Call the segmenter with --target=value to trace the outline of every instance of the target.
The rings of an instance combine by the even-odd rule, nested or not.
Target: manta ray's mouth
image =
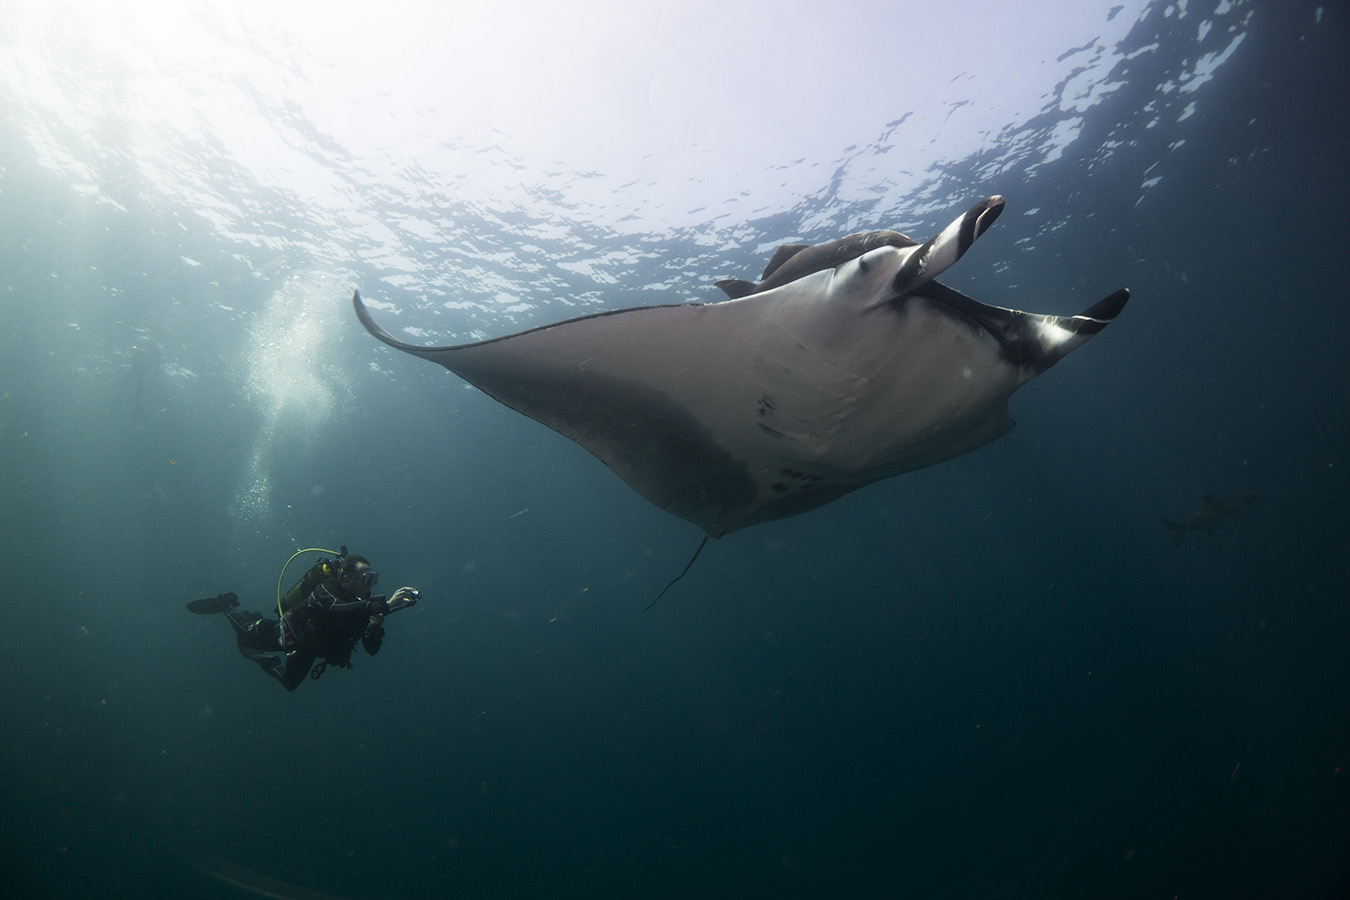
[[[1000,337],[1006,329],[1008,318],[1014,311],[987,305],[937,281],[930,281],[912,290],[899,294],[888,301],[897,311],[910,300],[923,300],[946,317],[964,324],[973,330],[985,331],[996,337]]]

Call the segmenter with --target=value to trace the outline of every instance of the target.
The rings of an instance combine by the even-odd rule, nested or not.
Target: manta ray
[[[1012,394],[1114,320],[1130,297],[1120,289],[1076,316],[1037,315],[985,304],[933,280],[965,254],[1005,208],[1002,196],[984,199],[922,245],[894,230],[859,233],[814,246],[792,244],[779,247],[757,283],[733,279],[716,282],[729,298],[718,302],[659,305],[596,313],[496,338],[456,346],[428,347],[407,344],[377,325],[357,292],[352,301],[362,325],[376,338],[401,351],[438,363],[495,399],[580,444],[653,504],[693,524],[711,538],[812,510],[873,482],[949,460],[992,442],[1014,426],[1006,405]]]

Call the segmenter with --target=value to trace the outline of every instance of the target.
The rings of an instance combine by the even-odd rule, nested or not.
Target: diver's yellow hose
[[[338,555],[338,551],[335,551],[322,548],[306,548],[298,551],[291,556],[283,566],[277,582],[277,606],[279,618],[283,617],[281,585],[284,578],[284,573],[291,562],[299,555],[310,552],[318,552]]]

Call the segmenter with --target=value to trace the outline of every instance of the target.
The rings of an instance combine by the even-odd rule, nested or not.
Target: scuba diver
[[[358,641],[372,657],[380,650],[384,634],[383,619],[387,614],[416,605],[420,592],[410,587],[400,587],[390,598],[370,594],[379,577],[365,557],[348,554],[346,546],[342,546],[335,559],[321,559],[282,597],[278,578],[278,619],[265,618],[261,613],[240,610],[237,596],[230,592],[186,603],[188,610],[197,614],[223,613],[235,631],[240,653],[257,664],[290,691],[294,691],[308,674],[317,680],[329,665],[351,668],[350,656]],[[324,660],[311,671],[317,658]]]

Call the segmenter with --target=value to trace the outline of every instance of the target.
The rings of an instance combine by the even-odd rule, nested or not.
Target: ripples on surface
[[[995,4],[958,29],[938,11],[844,5],[836,22],[786,15],[770,4],[701,4],[636,12],[624,4],[514,5],[507,11],[350,8],[338,16],[316,4],[143,4],[128,10],[83,10],[64,3],[20,3],[5,33],[0,90],[39,158],[83,193],[123,209],[178,207],[237,248],[241,260],[278,278],[314,270],[353,281],[415,313],[416,337],[450,341],[500,333],[601,307],[710,298],[713,277],[757,274],[772,247],[787,240],[825,240],[853,230],[891,226],[921,236],[978,196],[1003,191],[1017,208],[1016,185],[1065,161],[1108,170],[1117,152],[1194,113],[1204,85],[1241,44],[1251,15],[1247,3],[1068,4],[1032,29],[1017,9]],[[1024,248],[1087,207],[1083,202],[1033,219],[1018,235]],[[1166,174],[1151,168],[1137,175],[1141,195]]]

